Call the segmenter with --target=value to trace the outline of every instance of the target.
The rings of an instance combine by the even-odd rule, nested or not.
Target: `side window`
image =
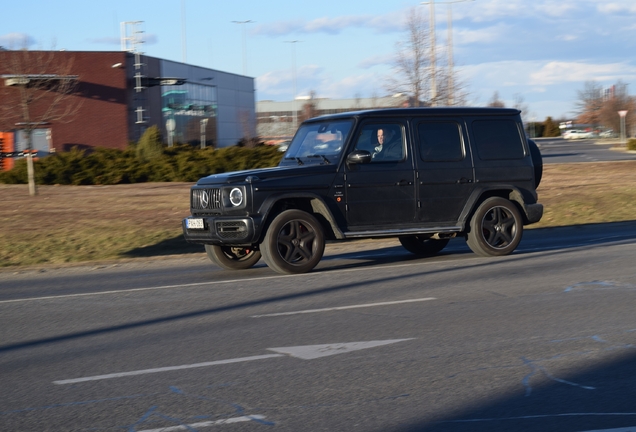
[[[405,155],[404,148],[404,135],[402,125],[393,123],[376,123],[363,126],[359,134],[355,147],[356,150],[365,150],[370,152],[372,156],[372,162],[391,161],[398,161],[403,160]]]
[[[472,123],[473,133],[478,154],[480,159],[485,160],[499,160],[522,159],[525,155],[519,128],[514,120],[477,120]]]
[[[448,121],[446,122],[423,122],[418,124],[418,133],[420,156],[423,161],[431,162],[452,161],[458,161],[464,159],[464,154],[462,142],[460,125],[455,122]]]

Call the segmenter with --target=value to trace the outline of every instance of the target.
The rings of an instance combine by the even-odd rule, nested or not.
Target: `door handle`
[[[412,182],[405,180],[401,180],[396,183],[397,186],[409,186],[413,184]]]
[[[471,183],[474,181],[472,179],[468,179],[464,177],[463,177],[458,180],[457,181],[458,184],[462,184]]]

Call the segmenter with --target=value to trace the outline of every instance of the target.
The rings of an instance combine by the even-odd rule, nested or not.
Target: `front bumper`
[[[247,217],[240,218],[228,217],[202,216],[191,216],[183,219],[182,224],[183,233],[186,241],[190,243],[226,245],[249,245],[257,243],[257,238],[256,227],[258,224],[253,218]],[[188,228],[188,219],[198,219],[203,220],[203,229],[198,229]]]

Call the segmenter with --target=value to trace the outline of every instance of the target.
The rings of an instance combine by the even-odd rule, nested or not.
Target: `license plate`
[[[204,224],[203,219],[198,218],[200,219],[187,219],[187,228],[190,229],[204,229]]]

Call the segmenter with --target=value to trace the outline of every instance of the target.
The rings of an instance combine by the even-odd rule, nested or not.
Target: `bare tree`
[[[594,81],[586,81],[584,85],[584,89],[578,91],[578,100],[576,104],[578,113],[578,117],[577,122],[585,124],[600,124],[600,112],[603,105],[602,86],[598,83]]]
[[[526,124],[528,123],[528,116],[529,112],[528,111],[528,107],[525,103],[525,101],[523,97],[520,93],[517,93],[513,95],[513,108],[515,108],[521,111],[521,115],[523,123]]]
[[[460,78],[456,70],[451,65],[443,49],[430,50],[432,41],[429,24],[423,18],[419,8],[410,8],[406,20],[406,38],[396,44],[396,57],[393,69],[393,74],[387,78],[386,89],[392,93],[402,93],[408,95],[412,106],[448,106],[467,105],[468,95],[466,83]],[[431,95],[431,88],[434,77],[436,93]],[[431,50],[435,52],[434,63]],[[450,45],[445,50],[451,50]],[[433,71],[433,62],[436,66]]]
[[[491,107],[501,108],[505,107],[505,103],[499,98],[499,93],[495,90],[491,99],[486,106]]]
[[[446,66],[438,69],[436,75],[437,88],[436,105],[441,106],[464,106],[468,105],[469,93],[467,89],[468,87],[464,80],[459,75],[456,69]]]
[[[3,51],[0,69],[1,78],[4,78],[4,85],[0,87],[0,99],[10,102],[2,104],[0,114],[0,127],[12,130],[16,128],[23,130],[27,138],[27,165],[30,196],[36,195],[32,150],[32,134],[34,130],[48,124],[70,122],[81,106],[81,98],[74,97],[79,76],[70,74],[73,68],[73,58],[67,53],[52,51],[31,51],[24,49],[16,51]]]
[[[616,84],[604,89],[599,83],[592,81],[586,82],[583,90],[577,92],[579,99],[577,103],[578,113],[577,121],[581,123],[595,125],[601,125],[612,129],[618,132],[620,129],[620,118],[617,111],[623,110],[627,110],[626,125],[628,130],[633,123],[636,116],[636,97],[628,95],[628,85],[619,80]]]
[[[610,88],[609,94],[604,96],[602,106],[599,113],[599,117],[600,123],[604,126],[612,129],[617,132],[620,132],[620,117],[617,111],[625,110],[628,112],[625,120],[626,124],[626,131],[629,131],[631,126],[633,126],[636,115],[636,97],[630,96],[628,92],[628,85],[619,80],[615,85]]]
[[[392,93],[404,93],[409,95],[414,106],[422,106],[422,100],[430,88],[432,73],[430,54],[430,36],[429,27],[423,19],[418,8],[413,7],[409,10],[406,22],[406,30],[407,36],[404,41],[399,41],[396,45],[397,52],[392,75],[387,78],[386,89]]]

